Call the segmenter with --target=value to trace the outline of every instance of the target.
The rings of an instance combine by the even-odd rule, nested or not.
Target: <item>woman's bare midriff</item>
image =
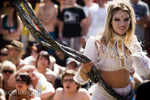
[[[125,69],[120,69],[122,70],[113,71],[109,72],[111,71],[101,71],[101,74],[106,83],[112,87],[113,88],[122,88],[126,87],[129,83],[129,71],[128,71]]]

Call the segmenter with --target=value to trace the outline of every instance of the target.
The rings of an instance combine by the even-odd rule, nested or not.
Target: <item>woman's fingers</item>
[[[82,70],[85,74],[86,73],[90,72],[90,71],[94,64],[91,62],[87,63],[86,63],[81,66],[83,67]]]

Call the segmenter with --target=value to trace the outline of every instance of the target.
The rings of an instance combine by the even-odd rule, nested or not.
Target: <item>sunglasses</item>
[[[11,74],[15,71],[12,70],[4,70],[1,72],[5,73],[9,73]]]
[[[8,56],[8,54],[4,53],[0,53],[0,56]]]
[[[64,79],[63,82],[74,82],[74,80],[72,79]]]
[[[31,81],[30,76],[22,74],[18,75],[16,77],[16,82],[20,83],[24,83],[28,85],[32,82]]]
[[[16,82],[19,83],[26,83],[26,81],[20,79],[16,79]]]

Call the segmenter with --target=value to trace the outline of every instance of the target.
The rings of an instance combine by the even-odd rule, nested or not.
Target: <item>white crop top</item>
[[[117,49],[119,45],[118,41],[114,41],[116,42],[114,43],[112,48],[109,48],[109,47],[102,44],[101,44],[98,46],[96,46],[96,42],[94,38],[90,38],[87,42],[86,49],[85,47],[84,55],[85,55],[90,59],[91,59],[94,64],[96,65],[97,69],[99,69],[105,71],[115,71],[121,69],[126,69],[130,71],[132,68],[132,62],[129,56],[129,55],[125,54],[125,49],[126,51],[124,44],[122,43],[121,42],[122,50],[118,51],[120,49]],[[122,52],[120,53],[117,52]]]
[[[123,51],[124,52],[117,51],[117,44],[119,47],[119,43],[118,45],[116,40],[112,48],[107,47],[104,45],[100,45],[98,48],[96,45],[96,40],[93,36],[93,38],[89,38],[87,41],[84,53],[85,57],[86,56],[95,64],[96,68],[105,71],[114,71],[122,69],[127,69],[129,71],[133,71],[133,66],[134,68],[136,73],[140,75],[142,77],[146,78],[150,76],[150,60],[142,50],[142,49],[139,42],[136,39],[135,43],[134,41],[131,47],[129,48],[131,52],[129,54],[127,49],[126,48],[122,43],[122,47],[120,47],[125,49],[121,51]],[[77,73],[74,78],[77,83],[84,84],[88,82],[88,80],[86,81],[84,81],[80,75],[80,71],[81,67],[80,67]],[[124,57],[122,62],[122,58],[120,57]],[[125,53],[124,50],[126,50],[127,51]],[[120,54],[116,53],[119,52]]]

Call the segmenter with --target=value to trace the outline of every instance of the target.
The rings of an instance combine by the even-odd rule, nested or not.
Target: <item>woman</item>
[[[7,100],[8,100],[9,95],[9,91],[10,92],[14,89],[13,86],[15,84],[11,84],[11,82],[9,80],[12,75],[16,72],[16,66],[14,65],[15,64],[10,61],[7,60],[3,62],[1,66],[1,68],[2,78],[0,79],[4,79],[0,81],[3,82],[1,84],[1,88],[5,91],[6,97]]]
[[[25,63],[22,59],[22,57],[24,53],[23,48],[24,46],[22,42],[16,40],[12,40],[10,44],[6,45],[6,47],[8,50],[8,54],[7,59],[13,62],[16,66],[17,70],[20,69],[24,64],[25,66]]]
[[[3,37],[3,40],[1,40],[1,43],[3,43],[1,47],[5,46],[5,45],[10,43],[10,41],[15,40],[19,40],[21,35],[22,27],[22,23],[20,19],[17,15],[17,12],[13,5],[9,4],[8,3],[7,8],[8,13],[3,15],[2,17],[1,15],[0,22],[0,33]]]
[[[29,88],[29,85],[31,85],[31,79],[28,73],[20,73],[16,75],[16,89],[12,91],[12,93],[10,95],[9,100],[22,100],[23,99],[28,100],[32,100],[34,98],[39,98],[36,100],[40,100],[40,98],[36,97],[38,95],[37,91],[31,88]]]
[[[8,53],[8,49],[4,47],[5,48],[0,49],[0,61],[1,63],[6,60],[7,60]]]
[[[104,32],[97,37],[95,38],[90,38],[87,42],[84,53],[92,62],[88,63],[82,64],[80,69],[79,69],[78,73],[75,77],[76,81],[79,83],[85,83],[87,82],[89,78],[87,73],[91,70],[92,66],[95,64],[105,82],[118,94],[123,97],[126,97],[131,93],[132,89],[131,90],[130,74],[134,73],[133,67],[133,63],[136,68],[135,58],[140,58],[140,60],[146,62],[144,63],[149,63],[149,58],[148,60],[142,51],[141,47],[135,35],[134,36],[135,22],[135,17],[134,12],[132,8],[128,2],[121,0],[116,0],[114,1],[110,1],[110,3],[108,3],[107,14]],[[110,95],[101,85],[97,84],[96,85],[94,92],[92,96],[92,100],[116,100],[116,98],[115,97]],[[143,65],[143,62],[139,62],[139,65]],[[145,67],[150,67],[148,66],[141,66],[143,67],[142,72],[144,68]],[[129,99],[124,99],[127,100]]]

